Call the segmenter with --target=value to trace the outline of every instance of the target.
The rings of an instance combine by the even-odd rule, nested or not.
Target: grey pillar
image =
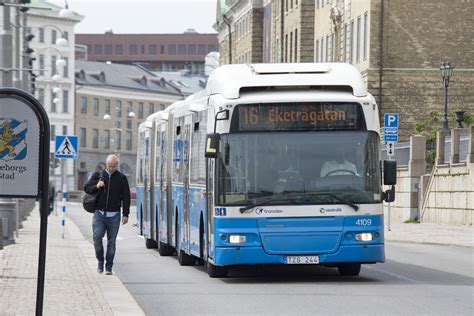
[[[440,165],[445,163],[445,139],[449,132],[450,131],[439,131],[437,132],[436,143],[436,156],[435,163],[436,165]]]
[[[461,132],[465,129],[460,128],[456,128],[451,130],[451,147],[450,162],[453,163],[459,163],[459,156],[460,138]]]
[[[0,87],[13,87],[13,74],[11,68],[13,68],[13,58],[12,54],[13,48],[13,37],[11,29],[10,10],[11,10],[9,6],[3,5],[3,26],[0,30]],[[10,1],[6,0],[5,3],[10,3]]]
[[[469,134],[467,158],[467,162],[470,164],[474,164],[474,125],[471,125],[469,129]]]
[[[420,189],[420,177],[426,173],[426,137],[420,135],[410,136],[410,158],[408,167],[410,180],[410,190],[409,213],[408,215],[410,220],[420,219],[419,208],[419,201],[420,199],[419,194],[421,194]]]

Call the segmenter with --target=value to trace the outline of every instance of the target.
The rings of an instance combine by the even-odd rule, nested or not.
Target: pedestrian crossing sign
[[[56,136],[55,137],[55,157],[58,158],[69,158],[76,159],[78,154],[78,136],[68,135],[58,135]]]

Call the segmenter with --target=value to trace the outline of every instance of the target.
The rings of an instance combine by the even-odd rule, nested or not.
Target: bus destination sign
[[[291,130],[332,130],[336,129],[343,130],[358,130],[365,129],[365,122],[363,118],[363,113],[360,104],[356,103],[348,103],[308,102],[306,103],[281,103],[251,104],[239,105],[234,115],[232,123],[233,130],[242,132],[247,131],[282,130],[286,131]]]

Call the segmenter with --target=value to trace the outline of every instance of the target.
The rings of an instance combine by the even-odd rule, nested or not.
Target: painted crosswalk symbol
[[[66,136],[61,136],[59,135],[55,137],[55,157],[58,158],[73,158],[73,159],[77,158],[78,150],[77,151],[78,145],[78,138],[79,137],[70,135]]]

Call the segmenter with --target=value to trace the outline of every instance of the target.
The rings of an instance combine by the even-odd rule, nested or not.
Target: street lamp
[[[445,91],[444,106],[443,127],[443,131],[447,131],[449,130],[448,123],[448,117],[447,113],[448,109],[448,92],[449,80],[452,75],[454,68],[453,64],[452,66],[449,61],[446,61],[441,64],[440,68],[441,76],[443,80]]]

